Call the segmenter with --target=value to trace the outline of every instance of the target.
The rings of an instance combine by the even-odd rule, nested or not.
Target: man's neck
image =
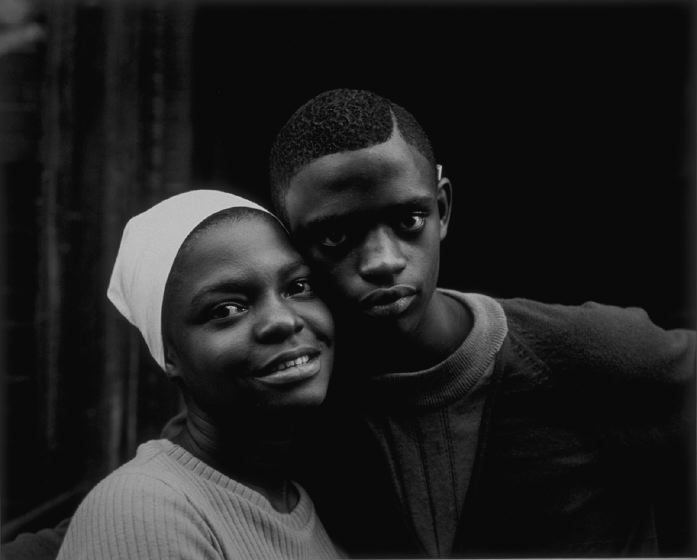
[[[347,359],[355,361],[369,362],[370,375],[378,375],[386,373],[418,371],[432,367],[446,359],[463,343],[472,328],[473,318],[471,313],[464,304],[436,290],[425,313],[415,328],[406,332],[386,329],[383,325],[354,328],[344,335],[351,341],[349,351],[352,356]],[[338,339],[343,340],[341,332]]]

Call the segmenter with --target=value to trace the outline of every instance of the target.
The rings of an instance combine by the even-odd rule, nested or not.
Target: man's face
[[[214,415],[232,409],[271,409],[311,406],[321,403],[325,397],[333,359],[333,321],[327,307],[314,293],[309,280],[310,271],[279,225],[258,219],[243,219],[236,221],[224,221],[202,232],[194,239],[178,266],[180,280],[165,301],[169,345],[167,366],[170,374],[181,378],[195,402],[203,411]]]
[[[450,200],[449,183],[445,189],[435,184],[434,171],[426,158],[395,133],[387,142],[368,148],[323,156],[305,166],[291,179],[285,200],[285,207],[291,232],[313,267],[319,272],[340,309],[370,325],[403,333],[416,331],[428,312],[429,303],[436,286],[439,266],[439,246],[447,231]]]

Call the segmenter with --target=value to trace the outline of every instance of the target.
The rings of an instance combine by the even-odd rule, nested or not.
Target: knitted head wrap
[[[141,333],[154,359],[165,370],[165,364],[162,334],[161,316],[165,285],[175,258],[182,244],[190,233],[206,218],[224,209],[243,207],[269,212],[263,207],[236,195],[214,190],[193,190],[169,197],[144,212],[131,218],[125,226],[106,296],[115,306]]]

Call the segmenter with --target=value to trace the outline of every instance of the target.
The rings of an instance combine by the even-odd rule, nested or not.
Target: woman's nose
[[[302,318],[287,301],[280,297],[274,297],[264,302],[264,304],[257,308],[257,315],[255,329],[255,333],[257,337],[261,342],[270,343],[281,341],[300,331],[304,326],[304,322]]]

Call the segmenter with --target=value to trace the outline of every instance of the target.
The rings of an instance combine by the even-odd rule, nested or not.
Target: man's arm
[[[626,474],[647,473],[645,481],[655,495],[656,517],[661,556],[697,556],[696,530],[695,451],[696,434],[695,331],[682,329],[665,330],[654,324],[644,310],[637,308],[622,308],[591,303],[580,306],[558,306],[523,300],[508,300],[503,303],[510,325],[521,334],[532,352],[548,366],[551,385],[561,390],[556,394],[567,395],[561,407],[595,428],[604,440],[606,450],[625,459],[631,470]]]

